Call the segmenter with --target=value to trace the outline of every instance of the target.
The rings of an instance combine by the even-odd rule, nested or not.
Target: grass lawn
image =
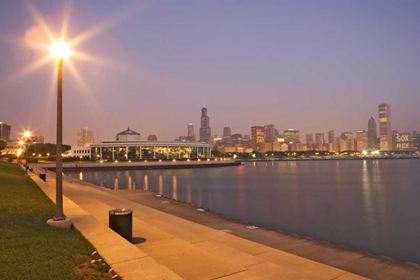
[[[76,230],[61,229],[48,226],[45,222],[53,216],[55,207],[53,203],[25,173],[17,164],[0,162],[0,279],[110,279],[114,274],[108,272],[109,266],[102,261],[98,261],[92,264],[91,261],[100,259],[99,255],[91,255],[95,248]]]

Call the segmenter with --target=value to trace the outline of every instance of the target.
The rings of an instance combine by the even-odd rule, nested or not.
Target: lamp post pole
[[[62,75],[63,61],[64,59],[60,57],[58,60],[58,65],[57,88],[57,119],[56,158],[56,205],[55,214],[53,217],[54,220],[65,220],[66,218],[63,212],[63,191],[62,168],[62,122]]]
[[[27,176],[28,170],[28,152],[29,142],[31,134],[29,131],[26,131],[24,134],[24,138],[25,142],[24,140],[25,148],[25,170]]]
[[[28,139],[26,139],[25,152],[25,171],[27,175],[28,173]]]

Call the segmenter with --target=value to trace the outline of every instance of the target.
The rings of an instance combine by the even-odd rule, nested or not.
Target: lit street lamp
[[[52,54],[57,58],[58,62],[57,90],[57,119],[56,158],[56,205],[55,214],[53,217],[54,221],[66,220],[66,217],[63,212],[63,191],[62,168],[62,129],[63,131],[62,122],[62,73],[63,63],[64,59],[68,56],[69,52],[69,48],[63,41],[61,35],[54,44],[52,48]]]

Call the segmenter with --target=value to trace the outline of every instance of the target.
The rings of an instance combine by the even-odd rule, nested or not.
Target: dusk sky
[[[289,128],[300,130],[302,142],[306,133],[327,132],[334,128],[337,137],[345,131],[367,130],[367,122],[372,115],[378,123],[378,104],[383,103],[391,104],[392,128],[401,132],[420,131],[420,1],[365,1],[279,1],[209,1],[204,0],[188,1],[25,1],[0,1],[0,120],[12,126],[12,137],[16,140],[27,127],[35,134],[45,136],[45,143],[55,143],[56,123],[56,59],[42,60],[48,53],[53,38],[63,34],[65,41],[73,43],[71,49],[75,53],[64,64],[63,102],[64,112],[64,144],[77,144],[77,131],[88,125],[95,133],[95,142],[115,139],[115,135],[128,127],[142,134],[142,139],[153,133],[161,140],[171,140],[187,134],[187,125],[192,122],[198,139],[201,108],[207,106],[212,133],[221,135],[224,126],[230,126],[233,133],[251,134],[251,126],[273,124],[280,132]]]

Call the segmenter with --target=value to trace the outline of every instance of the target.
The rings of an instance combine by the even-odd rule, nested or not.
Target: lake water
[[[381,160],[329,160],[285,162],[250,162],[240,166],[209,168],[158,170],[150,170],[69,172],[65,174],[112,189],[137,189],[153,191],[178,200],[194,204],[258,226],[263,226],[282,231],[350,247],[357,250],[366,250],[373,254],[389,256],[400,261],[420,262],[420,159],[383,159]]]

